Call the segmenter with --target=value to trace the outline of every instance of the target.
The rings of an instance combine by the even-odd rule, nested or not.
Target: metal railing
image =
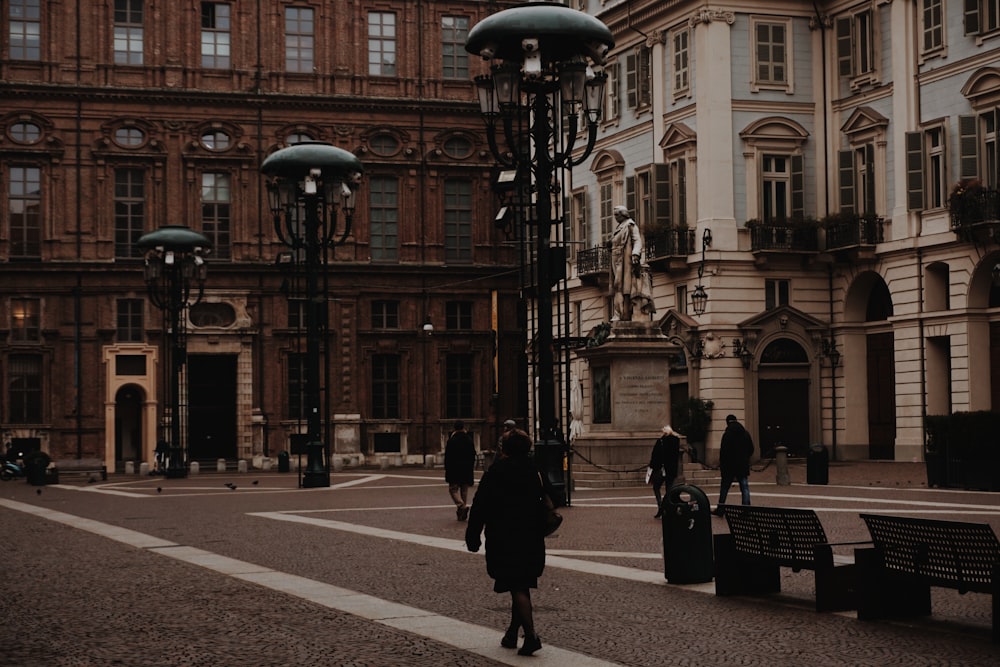
[[[751,248],[753,252],[762,251],[780,250],[789,251],[818,251],[818,228],[813,225],[776,224],[766,223],[750,226]]]
[[[843,215],[838,220],[827,223],[826,230],[827,250],[838,249],[861,246],[873,246],[884,241],[884,218],[875,216]]]

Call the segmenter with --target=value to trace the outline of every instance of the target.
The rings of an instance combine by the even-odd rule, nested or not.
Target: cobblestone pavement
[[[1000,649],[989,642],[990,598],[933,588],[933,615],[925,620],[864,623],[849,614],[820,614],[813,611],[811,574],[782,571],[783,593],[763,598],[715,598],[711,585],[673,586],[663,581],[662,532],[649,488],[576,490],[560,531],[547,541],[550,562],[533,597],[544,649],[527,659],[495,646],[508,620],[508,597],[494,594],[480,554],[468,554],[461,543],[465,524],[456,521],[441,469],[348,470],[334,475],[330,489],[297,489],[295,473],[204,473],[181,480],[114,475],[105,483],[32,487],[22,482],[0,483],[0,556],[6,566],[5,590],[0,599],[0,666],[193,665],[574,665],[588,657],[614,665],[983,665],[1000,663]],[[776,486],[774,467],[755,471],[750,480],[754,504],[816,508],[832,542],[867,538],[860,510],[990,523],[1000,534],[1000,494],[928,488],[922,463],[832,463],[827,486],[806,485],[804,464],[791,465],[792,486]],[[366,618],[308,597],[325,587],[337,587],[426,613],[429,625],[461,621],[465,639]],[[181,547],[193,548],[302,583],[304,595],[290,594],[212,565],[166,556]],[[480,633],[494,646],[488,650],[471,649]],[[702,487],[713,503],[719,493],[713,481]],[[713,531],[725,531],[725,520],[712,518]],[[114,530],[124,533],[122,540],[108,539]]]

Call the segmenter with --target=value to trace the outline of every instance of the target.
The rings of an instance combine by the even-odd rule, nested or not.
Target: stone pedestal
[[[663,426],[670,422],[669,349],[666,337],[650,322],[618,322],[613,324],[610,335],[601,345],[577,351],[577,355],[588,362],[590,373],[590,410],[585,419],[587,429],[573,440],[574,449],[579,456],[574,459],[574,467],[588,468],[585,459],[597,466],[617,470],[632,469],[648,462],[651,449]]]

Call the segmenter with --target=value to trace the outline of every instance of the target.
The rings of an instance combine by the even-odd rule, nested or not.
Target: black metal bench
[[[864,620],[894,617],[930,615],[931,611],[930,586],[953,588],[962,594],[972,591],[989,594],[992,598],[992,638],[994,643],[1000,643],[1000,542],[990,525],[906,517],[861,514],[871,535],[874,548],[856,550],[859,582],[858,618]]]
[[[829,543],[816,512],[803,509],[734,505],[724,507],[724,514],[731,533],[714,536],[716,595],[757,595],[781,592],[780,567],[788,567],[794,571],[809,570],[814,571],[816,606],[817,612],[855,609],[855,571],[851,556],[834,555],[833,546],[849,544],[863,544],[868,542]]]

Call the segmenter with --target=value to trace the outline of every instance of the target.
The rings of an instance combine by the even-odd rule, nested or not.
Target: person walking
[[[543,647],[534,626],[530,589],[537,588],[537,580],[544,570],[545,559],[544,530],[540,517],[544,491],[541,476],[528,454],[532,439],[523,431],[516,429],[507,433],[502,442],[501,455],[483,476],[474,498],[465,537],[467,549],[477,553],[482,545],[481,534],[485,527],[487,572],[494,581],[494,591],[500,593],[509,592],[511,597],[511,621],[500,643],[504,648],[517,648],[519,631],[523,630],[524,640],[518,655],[531,655]]]
[[[723,509],[729,489],[733,482],[738,481],[743,505],[751,505],[748,479],[750,470],[750,459],[754,452],[754,445],[751,437],[744,427],[739,423],[734,415],[730,414],[726,418],[727,427],[722,437],[720,449],[720,463],[721,483],[720,494],[718,504],[713,513],[718,516],[723,516]]]
[[[654,519],[662,518],[662,505],[661,486],[666,492],[670,489],[677,476],[680,451],[680,440],[678,436],[669,425],[663,427],[661,435],[655,442],[652,449],[649,465],[651,471],[649,482],[652,486],[656,500],[657,510]]]
[[[474,470],[476,458],[475,446],[471,435],[466,431],[464,421],[455,421],[454,430],[450,435],[446,444],[444,465],[446,482],[449,486],[449,493],[456,506],[456,514],[457,520],[462,521],[466,520],[469,514],[469,506],[467,502],[469,489],[474,483]]]

